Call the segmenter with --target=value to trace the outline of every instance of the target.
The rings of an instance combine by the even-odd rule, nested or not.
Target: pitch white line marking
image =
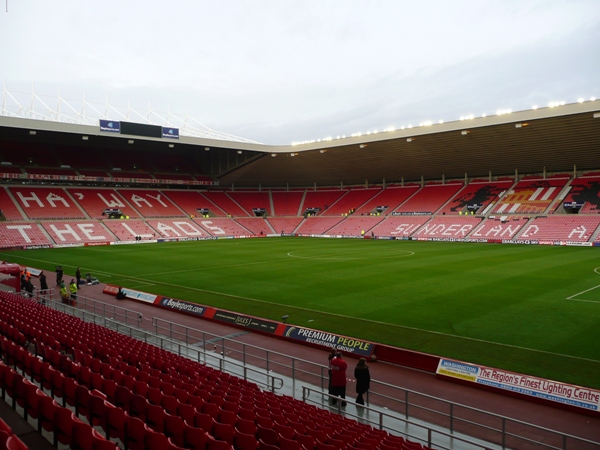
[[[578,301],[582,302],[595,303],[600,303],[600,301],[594,300],[578,299],[573,297],[576,297],[587,292],[591,291],[600,287],[600,284],[589,289],[582,291],[571,296],[566,298],[566,300]],[[600,274],[599,269],[600,271],[600,267],[598,267],[593,270],[596,274]]]

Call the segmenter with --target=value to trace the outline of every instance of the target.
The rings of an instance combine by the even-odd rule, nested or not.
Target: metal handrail
[[[391,410],[401,412],[404,407],[404,421],[412,425],[419,424],[413,420],[420,418],[414,411],[423,411],[446,418],[449,435],[456,440],[459,423],[498,433],[500,448],[507,448],[509,439],[532,443],[553,450],[566,450],[579,448],[577,444],[587,444],[600,447],[600,443],[476,408],[372,379],[371,388],[367,395],[367,406],[371,403],[373,397],[380,398],[382,404],[401,404],[400,408],[387,408]],[[272,371],[291,378],[293,393],[296,382],[308,383],[307,379],[315,381],[309,384],[320,386],[321,391],[307,388],[329,398],[325,390],[328,378],[327,366],[239,341],[234,338],[215,335],[160,318],[152,317],[153,332],[146,335],[161,339],[172,345],[178,346],[200,354],[199,346],[202,350],[204,357],[222,354],[220,370],[225,370],[227,363],[242,368],[250,366],[262,368],[267,375]],[[556,446],[538,441],[510,432],[507,425],[517,425],[553,435],[561,440],[563,446]],[[462,418],[457,415],[457,409],[491,418],[500,421],[498,428]],[[414,396],[445,405],[447,412],[422,405],[410,398]],[[141,314],[127,310],[138,315],[137,328],[126,324],[132,335],[134,328],[136,332],[148,333],[141,328],[142,318]],[[404,395],[390,396],[379,391],[403,391]],[[418,425],[429,430],[428,435],[434,433],[445,434],[434,428]],[[269,387],[272,391],[281,389],[284,383],[283,379],[277,378],[281,383],[281,387]],[[117,326],[122,325],[115,318],[110,318]],[[382,422],[372,425],[383,428]],[[574,441],[573,447],[567,446],[570,441]],[[235,359],[241,360],[241,364],[234,363]],[[395,420],[402,420],[397,416],[393,416]],[[380,417],[392,416],[386,413]],[[207,347],[213,346],[212,353]],[[160,338],[163,334],[169,338]],[[307,387],[302,386],[303,392]],[[190,343],[192,339],[197,343]],[[262,352],[263,356],[256,353]]]
[[[82,320],[93,322],[134,338],[196,361],[203,364],[231,374],[236,376],[240,376],[245,380],[251,381],[274,392],[282,389],[285,381],[281,378],[248,365],[242,364],[234,360],[229,360],[221,355],[208,355],[206,351],[200,351],[194,347],[169,338],[163,337],[137,327],[122,323],[114,319],[81,309],[77,306],[70,305],[54,300],[49,300],[46,305],[62,312],[75,316],[81,316]],[[266,378],[266,383],[259,377],[252,377],[249,373],[254,373]],[[122,333],[122,327],[128,329],[128,333]],[[197,354],[197,358],[192,358],[190,354]],[[239,370],[230,370],[232,366]],[[231,367],[228,370],[227,365]]]

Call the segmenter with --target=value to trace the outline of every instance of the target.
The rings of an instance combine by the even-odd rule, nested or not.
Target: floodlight
[[[90,138],[88,136],[82,136],[82,140],[86,141]]]

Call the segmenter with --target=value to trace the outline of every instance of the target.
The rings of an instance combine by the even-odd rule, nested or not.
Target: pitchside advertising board
[[[240,326],[252,330],[283,337],[293,340],[335,349],[348,353],[364,357],[370,357],[374,349],[374,344],[360,340],[307,328],[294,326],[228,311],[205,306],[172,298],[163,297],[131,289],[121,288],[127,298],[157,305],[166,308],[194,315],[230,325]],[[115,296],[120,288],[113,285],[106,285],[103,292]]]
[[[548,400],[594,411],[600,410],[600,391],[587,388],[501,370],[466,363],[459,361],[447,359],[440,359],[436,373],[445,376],[495,388],[515,392],[520,394]]]

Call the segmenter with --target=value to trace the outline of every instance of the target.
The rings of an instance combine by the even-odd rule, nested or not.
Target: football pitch
[[[600,249],[591,247],[567,247],[347,239],[295,238],[269,238],[265,239],[231,239],[208,241],[16,251],[0,253],[0,258],[53,272],[55,265],[63,265],[66,273],[73,274],[76,266],[108,283],[275,320],[287,314],[289,323],[546,378],[600,389]]]

